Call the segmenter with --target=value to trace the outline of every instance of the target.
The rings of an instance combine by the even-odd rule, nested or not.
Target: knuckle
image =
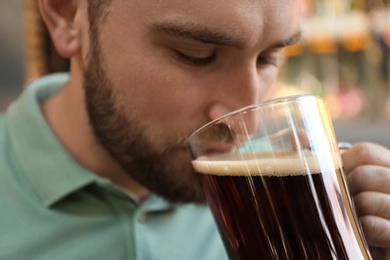
[[[375,236],[378,231],[377,224],[377,223],[373,217],[369,216],[362,216],[364,217],[360,217],[360,221],[361,225],[366,237],[371,237]]]
[[[379,164],[389,166],[389,164],[385,162],[388,161],[390,157],[390,150],[385,147],[381,145],[367,142],[363,142],[361,143],[357,143],[354,148],[355,152],[356,159],[364,163],[373,164]]]
[[[371,157],[373,152],[372,149],[372,145],[369,143],[363,142],[355,145],[356,153],[357,157],[360,158],[366,158]]]
[[[364,233],[367,240],[369,244],[382,246],[386,246],[386,247],[390,246],[390,222],[387,220],[372,216],[363,216],[365,217],[360,217],[360,222]]]
[[[374,214],[376,213],[371,211],[373,211],[372,208],[373,203],[372,202],[372,197],[370,192],[362,192],[354,196],[354,202],[356,210],[359,215]]]
[[[372,166],[366,165],[361,165],[357,167],[348,175],[348,182],[355,186],[359,188],[359,191],[369,190],[375,180],[374,171]]]
[[[388,195],[382,194],[381,193],[366,191],[368,192],[362,192],[354,196],[354,202],[356,209],[360,215],[371,215],[378,216],[386,218],[390,218],[390,213],[389,204],[390,200]]]

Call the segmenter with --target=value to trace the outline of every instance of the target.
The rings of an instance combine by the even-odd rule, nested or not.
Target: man
[[[0,215],[0,259],[225,259],[226,255],[207,207],[202,204],[203,196],[192,170],[185,142],[190,133],[206,123],[230,111],[266,99],[277,74],[281,49],[300,40],[300,15],[299,0],[251,0],[247,1],[219,0],[180,1],[84,0],[40,0],[40,9],[57,51],[64,57],[71,59],[70,75],[55,75],[33,83],[0,120],[0,204],[2,208]],[[390,152],[383,147],[371,144],[358,144],[347,151],[343,157],[349,181],[368,241],[371,245],[386,248],[390,247],[390,212],[387,206],[390,202]]]

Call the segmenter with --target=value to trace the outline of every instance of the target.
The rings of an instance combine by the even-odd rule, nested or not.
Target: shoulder
[[[1,137],[4,131],[5,125],[5,113],[3,112],[1,113],[0,114],[0,135]]]
[[[11,199],[11,194],[16,190],[17,190],[16,186],[20,184],[20,176],[19,178],[20,170],[19,171],[20,166],[19,163],[15,156],[15,152],[13,146],[9,125],[7,121],[7,112],[0,114],[0,203],[8,198]]]
[[[8,139],[6,131],[6,126],[5,113],[1,113],[0,116],[0,163],[3,156],[2,156],[7,148]],[[1,163],[0,166],[1,168]]]
[[[2,113],[1,115],[0,113],[0,194],[8,185],[9,178],[12,174],[14,168],[12,165],[13,158],[10,137],[7,127],[6,113]]]

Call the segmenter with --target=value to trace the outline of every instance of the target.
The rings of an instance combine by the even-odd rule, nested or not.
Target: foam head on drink
[[[196,172],[204,174],[209,174],[221,176],[259,176],[293,176],[333,171],[341,168],[341,163],[339,159],[336,155],[333,156],[312,154],[308,152],[303,154],[296,152],[286,152],[277,154],[265,153],[258,153],[254,155],[250,154],[246,155],[240,155],[241,160],[232,160],[228,155],[219,155],[207,157],[200,157],[192,162],[194,168]]]

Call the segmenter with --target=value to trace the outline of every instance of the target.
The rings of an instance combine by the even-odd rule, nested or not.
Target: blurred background
[[[287,49],[285,62],[282,67],[275,96],[306,93],[320,95],[326,99],[333,121],[338,140],[351,142],[362,141],[372,141],[390,147],[390,24],[390,0],[304,0],[304,7],[303,38],[300,43]]]
[[[390,0],[304,0],[303,8],[304,16],[303,29],[304,37],[300,43],[287,49],[285,53],[286,58],[282,66],[278,82],[274,93],[275,97],[284,95],[308,93],[319,95],[325,98],[329,107],[338,140],[351,142],[362,141],[372,141],[390,147],[390,103]],[[31,0],[0,0],[0,111],[4,111],[7,107],[20,93],[26,80],[25,71],[26,66],[24,62],[26,54],[25,41],[25,22],[23,10]]]
[[[0,111],[3,111],[9,103],[12,100],[20,93],[24,80],[24,72],[23,55],[24,51],[23,38],[23,13],[22,6],[23,2],[20,0],[0,0]]]

